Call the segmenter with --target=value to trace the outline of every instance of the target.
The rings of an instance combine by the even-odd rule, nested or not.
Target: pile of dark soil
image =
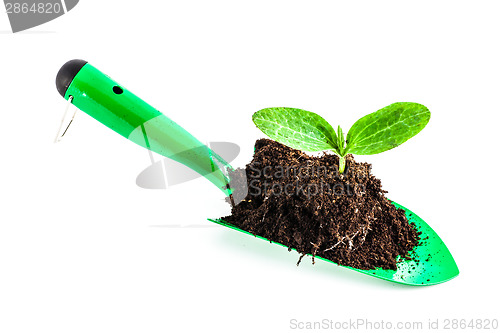
[[[395,208],[384,195],[380,181],[371,174],[371,165],[367,163],[356,163],[352,155],[346,155],[346,169],[343,174],[338,174],[338,155],[326,154],[320,157],[311,156],[268,139],[261,139],[256,142],[254,157],[245,169],[237,169],[231,176],[232,180],[231,185],[236,195],[247,187],[248,191],[241,202],[232,208],[232,215],[222,218],[227,222],[241,229],[297,250],[301,255],[298,264],[304,255],[319,256],[337,263],[361,269],[371,269],[379,267],[386,269],[396,269],[397,261],[409,257],[412,250],[419,242],[419,235],[414,225],[408,222],[403,210]]]

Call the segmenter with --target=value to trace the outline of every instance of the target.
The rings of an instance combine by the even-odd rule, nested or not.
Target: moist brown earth
[[[314,264],[314,257],[319,256],[339,264],[360,269],[396,269],[396,265],[399,260],[410,259],[412,250],[419,243],[419,235],[414,224],[408,222],[403,210],[395,208],[386,197],[380,181],[371,174],[371,163],[356,163],[352,155],[346,155],[346,169],[342,175],[338,173],[339,159],[337,155],[325,153],[319,157],[309,155],[268,139],[261,139],[256,142],[253,160],[243,169],[238,169],[231,173],[231,185],[235,197],[240,196],[230,215],[221,219],[241,229],[296,250],[301,254],[297,265],[305,254],[310,254]]]

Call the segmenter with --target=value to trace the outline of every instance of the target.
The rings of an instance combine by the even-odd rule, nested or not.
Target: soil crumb
[[[312,156],[268,139],[261,139],[256,142],[253,160],[243,169],[237,169],[231,173],[231,186],[235,197],[240,196],[230,215],[221,219],[241,229],[296,250],[301,254],[297,265],[306,254],[311,254],[313,263],[316,255],[340,264],[360,269],[370,269],[379,268],[396,270],[397,261],[410,258],[412,250],[419,242],[419,235],[414,224],[408,222],[403,210],[395,208],[386,197],[380,181],[371,174],[371,163],[356,163],[352,155],[346,155],[346,169],[342,175],[338,173],[339,159],[337,155],[325,153],[321,156]]]

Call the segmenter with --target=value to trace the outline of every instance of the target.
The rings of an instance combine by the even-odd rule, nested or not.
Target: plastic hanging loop
[[[68,117],[69,111],[72,105],[72,103],[73,97],[71,96],[68,98],[68,102],[59,127],[57,134],[55,138],[54,143],[56,143],[60,142],[66,133],[70,126],[72,124],[78,109],[75,106],[73,114],[67,125],[65,127],[64,124],[68,121],[66,121]],[[63,130],[64,127],[64,132]]]

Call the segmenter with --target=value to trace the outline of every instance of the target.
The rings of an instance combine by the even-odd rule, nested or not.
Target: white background
[[[1,202],[0,207],[0,332],[289,332],[291,319],[302,321],[365,319],[376,321],[427,321],[431,319],[498,318],[498,190],[499,184],[497,167],[500,72],[498,1],[489,1],[163,1],[108,1],[86,0],[59,19],[19,34],[11,34],[6,14],[0,13]],[[234,164],[241,167],[250,160],[254,141],[262,136],[251,121],[252,112],[268,106],[290,106],[317,112],[334,125],[341,124],[345,132],[360,117],[399,100],[425,104],[432,112],[431,122],[421,133],[402,146],[377,156],[356,158],[373,163],[373,173],[382,180],[388,196],[419,214],[444,239],[462,272],[457,279],[432,287],[407,287],[382,281],[320,261],[313,266],[306,260],[296,268],[297,253],[212,224],[205,219],[228,213],[221,193],[203,178],[161,191],[137,188],[134,177],[149,165],[149,154],[80,111],[63,142],[52,144],[66,103],[56,92],[54,81],[61,64],[73,58],[84,58],[186,128],[202,141],[234,141],[243,151]]]

